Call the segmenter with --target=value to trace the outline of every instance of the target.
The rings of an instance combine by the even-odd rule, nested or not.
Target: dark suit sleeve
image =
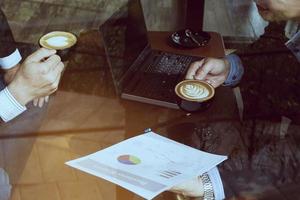
[[[0,10],[0,58],[8,56],[13,53],[16,49],[16,45],[10,28],[5,15],[1,9]]]
[[[284,30],[285,24],[279,23],[270,23],[268,27],[266,27],[265,32],[257,41],[246,48],[238,50],[245,69],[244,75],[240,84],[244,105],[244,118],[251,118],[254,116],[259,116],[260,118],[279,119],[283,116],[296,119],[300,114],[300,92],[295,92],[300,86],[300,64],[296,58],[292,53],[285,45],[287,38],[285,37]]]

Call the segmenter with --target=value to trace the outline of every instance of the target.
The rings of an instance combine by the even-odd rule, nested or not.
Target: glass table
[[[50,102],[42,108],[38,108],[28,105],[28,111],[7,124],[1,124],[0,131],[0,166],[8,173],[12,190],[12,200],[31,200],[35,199],[56,200],[136,200],[141,198],[113,184],[71,168],[64,164],[67,161],[95,152],[131,137],[143,133],[145,129],[150,128],[155,132],[172,139],[201,150],[218,154],[227,155],[228,159],[219,166],[226,196],[230,199],[299,199],[299,162],[300,158],[299,149],[299,124],[291,124],[288,118],[274,119],[252,118],[242,119],[240,107],[236,100],[239,95],[238,88],[222,87],[218,88],[212,105],[206,111],[195,113],[190,113],[137,102],[120,99],[116,94],[103,46],[100,41],[98,31],[85,31],[80,33],[78,43],[75,50],[71,52],[70,60],[65,63],[66,67],[58,91],[50,97]],[[149,32],[152,48],[199,56],[223,57],[225,53],[221,35],[211,32],[212,39],[208,46],[202,49],[186,50],[178,49],[168,46],[165,42],[170,32]],[[155,198],[159,200],[170,200],[178,198],[173,194],[166,192]],[[79,25],[75,23],[74,30],[80,29]],[[49,11],[54,12],[54,4]],[[57,14],[64,10],[55,10]],[[36,39],[40,36],[30,35]],[[68,30],[73,25],[68,24]],[[89,7],[91,12],[96,11]],[[43,17],[40,22],[44,23]],[[27,37],[28,41],[33,38]]]

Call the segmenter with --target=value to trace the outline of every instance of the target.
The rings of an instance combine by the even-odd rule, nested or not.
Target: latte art
[[[176,100],[178,107],[187,112],[194,112],[204,110],[210,106],[211,104],[211,99],[214,97],[215,91],[214,87],[208,83],[204,81],[198,80],[184,80],[180,82],[175,86],[175,92],[178,98]]]
[[[181,90],[182,95],[188,98],[193,99],[200,99],[208,97],[209,93],[209,92],[207,88],[197,84],[187,84],[185,85],[184,85],[180,88]]]
[[[179,82],[175,87],[175,93],[176,93],[178,97],[187,101],[196,102],[204,102],[212,98],[213,97],[215,92],[213,87],[211,85],[204,81],[194,80],[186,80]]]

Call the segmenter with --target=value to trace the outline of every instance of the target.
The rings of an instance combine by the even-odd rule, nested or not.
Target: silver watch
[[[214,192],[212,184],[208,174],[206,173],[205,173],[199,177],[201,178],[201,179],[203,183],[204,193],[203,200],[215,200]]]

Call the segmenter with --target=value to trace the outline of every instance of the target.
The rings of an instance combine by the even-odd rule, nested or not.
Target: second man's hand
[[[191,64],[186,75],[186,79],[189,79],[202,80],[207,82],[216,88],[217,87],[224,83],[228,76],[230,69],[230,65],[227,59],[209,58],[205,58],[203,59],[195,62]]]

